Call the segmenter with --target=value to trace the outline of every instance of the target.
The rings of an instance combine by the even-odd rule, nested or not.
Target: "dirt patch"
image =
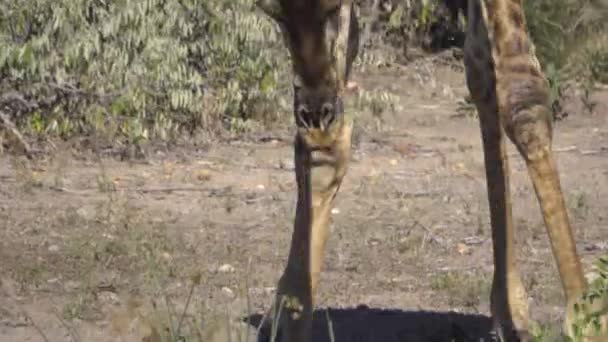
[[[290,131],[265,132],[272,138],[234,140],[202,149],[186,148],[154,153],[144,162],[84,158],[67,150],[31,162],[3,155],[0,162],[0,341],[116,341],[121,334],[125,341],[140,341],[166,332],[209,341],[224,341],[228,333],[247,333],[235,320],[263,311],[270,305],[278,277],[286,260],[295,205],[295,188]],[[480,336],[486,333],[492,266],[491,243],[479,129],[476,119],[458,105],[466,94],[461,65],[434,60],[420,60],[411,65],[354,75],[364,91],[386,91],[394,101],[391,111],[358,106],[351,98],[351,108],[358,107],[353,161],[338,197],[317,306],[329,309],[338,341],[352,341],[354,322],[371,341],[388,341],[390,336],[417,336],[418,340],[443,340],[425,333],[438,322],[440,336]],[[586,270],[608,249],[605,225],[608,202],[602,200],[608,192],[608,90],[595,93],[596,106],[593,115],[572,109],[569,116],[555,125],[555,148],[576,237]],[[563,315],[563,297],[540,213],[523,162],[510,144],[511,185],[522,273],[529,292],[533,319],[555,327]],[[316,317],[320,340],[327,340],[324,309]],[[385,331],[387,335],[370,336],[369,331]],[[405,327],[401,332],[384,327]]]

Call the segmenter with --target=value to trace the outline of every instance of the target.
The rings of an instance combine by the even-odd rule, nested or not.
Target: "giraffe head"
[[[294,110],[297,126],[325,130],[343,113],[341,94],[346,82],[354,59],[358,49],[358,28],[353,9],[352,0],[257,0],[257,6],[278,23],[291,56],[294,73]]]

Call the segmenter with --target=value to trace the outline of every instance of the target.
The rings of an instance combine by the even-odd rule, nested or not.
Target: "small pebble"
[[[223,287],[222,286],[221,291],[229,297],[231,298],[234,297],[234,293],[230,288],[226,287]]]
[[[223,273],[231,273],[235,271],[235,269],[232,265],[228,264],[223,264],[225,265],[221,265],[218,269],[218,272]]]

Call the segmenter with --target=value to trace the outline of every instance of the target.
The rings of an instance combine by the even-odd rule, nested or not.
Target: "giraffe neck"
[[[533,45],[526,31],[526,22],[523,7],[523,0],[484,0],[487,10],[487,15],[488,27],[491,33],[491,43],[494,55],[500,60],[518,57],[524,55],[529,56],[533,51]]]

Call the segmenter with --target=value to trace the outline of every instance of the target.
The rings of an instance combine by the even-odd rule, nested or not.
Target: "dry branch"
[[[9,137],[9,144],[15,152],[19,152],[25,154],[29,158],[31,158],[31,149],[29,145],[25,140],[15,125],[7,114],[0,110],[0,128],[2,128],[8,133]]]

